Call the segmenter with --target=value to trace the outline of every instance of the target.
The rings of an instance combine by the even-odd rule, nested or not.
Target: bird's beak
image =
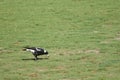
[[[49,55],[46,56],[49,57]]]

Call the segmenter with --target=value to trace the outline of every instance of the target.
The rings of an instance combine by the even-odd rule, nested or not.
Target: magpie
[[[46,50],[42,48],[32,47],[25,47],[24,46],[23,51],[27,51],[32,52],[32,53],[35,58],[35,60],[38,60],[38,57],[37,56],[41,55],[45,55],[50,56],[48,55],[48,51],[46,51]]]

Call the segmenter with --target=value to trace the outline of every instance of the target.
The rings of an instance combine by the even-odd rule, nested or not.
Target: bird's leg
[[[37,55],[34,54],[35,60],[38,60]]]

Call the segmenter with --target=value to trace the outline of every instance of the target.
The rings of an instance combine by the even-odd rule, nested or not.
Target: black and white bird
[[[22,50],[32,52],[33,56],[34,54],[35,60],[38,60],[38,57],[37,56],[41,55],[45,55],[50,56],[48,55],[48,51],[46,51],[46,50],[42,48],[32,47],[24,47],[24,49]]]

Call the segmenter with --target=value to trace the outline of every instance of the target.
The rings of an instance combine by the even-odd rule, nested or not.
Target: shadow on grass
[[[21,59],[25,61],[31,60],[35,60],[35,61],[40,60],[47,60],[49,58],[39,58],[36,60],[34,59],[36,58],[29,58],[25,59]]]

